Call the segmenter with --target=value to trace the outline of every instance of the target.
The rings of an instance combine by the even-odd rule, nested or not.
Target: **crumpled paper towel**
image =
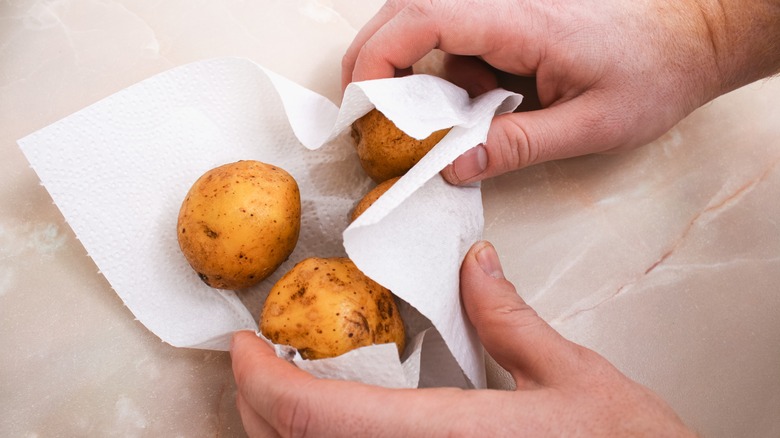
[[[193,63],[164,72],[119,92],[18,141],[20,147],[90,256],[136,318],[164,341],[174,346],[226,350],[232,332],[244,329],[257,330],[256,318],[269,288],[298,261],[310,256],[327,257],[348,255],[361,270],[403,299],[402,313],[409,328],[410,342],[401,360],[392,345],[365,347],[337,358],[305,362],[288,348],[277,346],[277,353],[319,376],[357,380],[392,387],[453,385],[484,387],[483,350],[465,316],[459,298],[459,266],[470,245],[480,238],[483,222],[479,186],[452,188],[437,173],[462,153],[484,140],[493,115],[516,109],[522,96],[498,89],[472,100],[463,90],[439,78],[422,75],[350,84],[340,108],[325,98],[245,59],[221,58]],[[258,287],[238,292],[213,290],[201,282],[179,251],[176,235],[177,212],[191,184],[205,171],[222,164],[244,159],[260,160],[283,167],[298,180],[302,198],[302,227],[299,242],[290,259]],[[373,185],[361,169],[348,132],[352,122],[376,106],[400,128],[418,139],[434,131],[453,126],[450,132],[426,157],[351,225],[347,217],[353,206]]]

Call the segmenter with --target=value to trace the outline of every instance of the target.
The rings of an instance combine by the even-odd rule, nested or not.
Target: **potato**
[[[181,206],[178,218],[178,239],[181,250],[189,263],[205,283],[214,288],[235,290],[253,286],[273,273],[289,256],[296,246],[300,230],[301,206],[299,187],[293,177],[281,168],[257,161],[239,161],[221,166],[204,173],[192,186]]]
[[[356,143],[356,148],[360,162],[366,174],[378,183],[405,174],[447,134],[450,128],[437,131],[425,139],[417,140],[409,136],[399,129],[379,111],[374,109],[353,123],[352,128],[352,136]]]
[[[261,333],[274,343],[288,345],[296,348],[304,359],[318,359],[337,356],[359,347],[392,342],[396,344],[400,356],[405,344],[405,334],[404,325],[391,292],[363,274],[349,258],[307,258],[299,263],[273,286],[264,304],[259,323]]]
[[[378,199],[383,194],[398,181],[401,177],[395,177],[379,184],[366,194],[356,205],[351,214],[350,221],[354,221]]]

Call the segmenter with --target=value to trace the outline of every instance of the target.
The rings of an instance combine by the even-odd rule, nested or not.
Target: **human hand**
[[[432,0],[389,0],[357,35],[342,62],[342,87],[350,82],[409,74],[412,65],[436,47],[448,54],[445,62],[447,78],[475,95],[498,86],[493,68],[519,76],[535,76],[541,110],[503,115],[494,119],[485,142],[464,154],[441,173],[454,185],[480,180],[540,162],[598,152],[614,151],[643,145],[660,136],[691,111],[720,94],[776,71],[780,65],[779,8],[769,0],[721,0],[716,4],[707,0],[633,2],[622,0],[557,1],[545,0]]]
[[[488,353],[513,376],[517,387],[514,391],[490,390],[463,390],[451,388],[412,389],[387,389],[354,382],[318,379],[275,356],[273,349],[252,332],[238,332],[234,336],[230,351],[238,389],[237,406],[249,436],[314,437],[361,436],[383,437],[436,436],[685,436],[692,435],[672,410],[652,392],[627,378],[595,352],[566,340],[540,318],[518,295],[513,285],[505,279],[495,249],[485,241],[471,247],[461,267],[461,294],[466,311]]]

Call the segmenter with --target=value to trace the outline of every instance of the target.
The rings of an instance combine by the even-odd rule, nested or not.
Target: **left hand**
[[[657,396],[646,388],[630,380],[595,352],[566,340],[538,316],[517,294],[513,285],[505,279],[495,251],[488,242],[479,242],[470,249],[461,268],[461,293],[466,311],[486,349],[514,378],[518,390],[463,390],[451,388],[412,389],[388,389],[359,383],[316,378],[275,355],[272,348],[252,332],[239,332],[234,335],[231,352],[238,391],[237,404],[245,429],[250,436],[275,437],[330,437],[353,436],[389,437],[438,436],[688,436],[690,432],[671,409]]]

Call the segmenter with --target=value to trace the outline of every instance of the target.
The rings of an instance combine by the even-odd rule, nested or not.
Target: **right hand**
[[[535,76],[541,110],[496,116],[484,145],[477,145],[443,171],[444,178],[455,184],[472,182],[544,161],[635,147],[654,140],[699,106],[722,93],[759,77],[740,77],[723,62],[743,52],[724,50],[725,11],[707,7],[707,0],[651,0],[643,2],[616,0],[554,1],[550,0],[389,0],[358,34],[344,57],[342,67],[342,83],[410,74],[412,65],[436,47],[448,54],[448,79],[475,95],[498,86],[493,68],[518,76]],[[743,11],[729,10],[729,20],[757,18],[756,8],[769,0],[721,1],[721,6],[741,7]],[[777,14],[761,10],[763,24],[777,27]],[[749,34],[751,25],[739,31]]]

